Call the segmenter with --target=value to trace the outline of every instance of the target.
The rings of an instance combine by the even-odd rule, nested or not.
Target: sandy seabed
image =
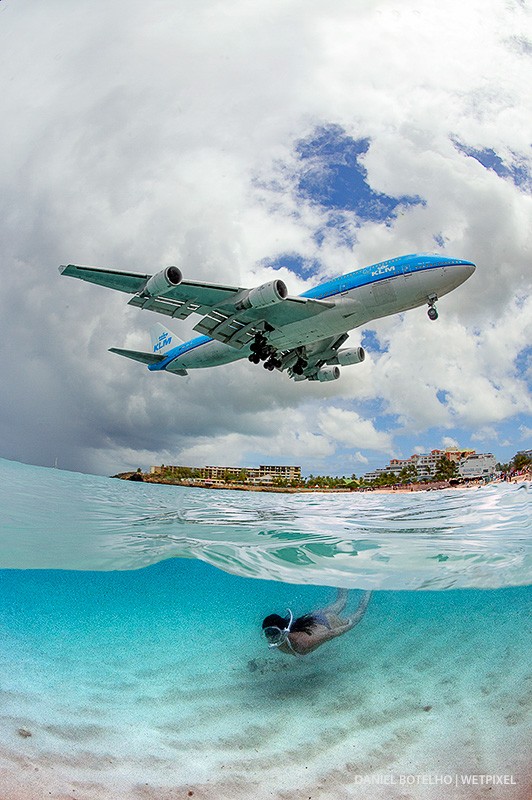
[[[200,564],[186,565],[190,579],[216,583],[215,600],[198,590],[206,606],[198,610],[175,586],[172,568],[162,565],[121,578],[121,589],[113,589],[113,574],[101,577],[93,588],[88,577],[67,579],[54,572],[52,582],[5,592],[4,601],[13,603],[2,618],[3,646],[0,657],[0,800],[125,800],[230,799],[333,800],[355,797],[435,800],[443,797],[524,800],[532,796],[530,761],[530,712],[532,683],[526,655],[530,652],[530,590],[375,593],[363,622],[354,630],[303,659],[268,651],[259,635],[261,614],[297,591],[296,602],[306,603],[310,589],[237,579]],[[49,590],[46,608],[40,608],[36,589]],[[31,631],[8,626],[21,615]],[[143,588],[142,572],[157,576]],[[81,580],[81,602],[72,593]],[[229,595],[232,617],[226,616]]]

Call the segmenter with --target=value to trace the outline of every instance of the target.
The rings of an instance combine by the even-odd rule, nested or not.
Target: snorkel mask
[[[277,626],[268,626],[264,629],[264,633],[268,641],[268,647],[270,648],[279,647],[287,641],[293,620],[293,612],[287,607],[287,611],[289,615],[289,621],[286,627],[282,629]]]

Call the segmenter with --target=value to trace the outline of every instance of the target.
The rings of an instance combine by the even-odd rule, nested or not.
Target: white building
[[[459,461],[459,476],[466,479],[489,478],[496,472],[496,460],[493,454],[480,454],[474,453]]]
[[[192,467],[169,465],[162,466],[150,466],[150,474],[166,473],[179,475],[183,471],[190,471],[195,473],[199,479],[205,480],[215,483],[225,483],[227,477],[232,475],[235,480],[243,479],[253,483],[262,484],[270,484],[280,480],[289,482],[293,481],[297,482],[301,481],[301,467],[292,465],[261,465],[256,468],[237,466],[216,466]]]
[[[363,477],[364,480],[371,481],[377,479],[382,473],[392,473],[398,478],[403,469],[413,466],[415,466],[417,471],[417,480],[431,479],[434,475],[438,464],[442,457],[452,462],[459,464],[476,454],[474,450],[454,447],[451,447],[444,450],[440,449],[433,449],[429,453],[421,454],[414,454],[406,459],[391,459],[389,464],[383,468],[379,468],[372,472],[366,473]]]

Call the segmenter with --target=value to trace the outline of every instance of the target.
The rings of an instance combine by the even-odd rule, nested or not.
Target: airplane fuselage
[[[475,266],[472,262],[441,256],[415,254],[396,258],[363,268],[321,284],[303,293],[300,297],[329,302],[332,306],[319,314],[276,328],[268,334],[268,343],[279,352],[301,347],[311,348],[313,343],[331,336],[336,336],[379,318],[403,312],[413,308],[429,304],[458,287],[474,272]],[[250,347],[235,348],[206,336],[199,336],[167,352],[163,361],[148,366],[150,370],[176,372],[225,364],[250,356]]]

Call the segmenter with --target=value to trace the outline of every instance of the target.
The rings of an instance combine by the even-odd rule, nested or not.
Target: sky
[[[207,465],[297,464],[305,474],[360,475],[395,458],[452,445],[494,453],[500,462],[531,446],[532,238],[532,7],[517,0],[337,0],[329,4],[312,0],[151,0],[0,0],[0,185],[1,319],[0,457],[101,475],[158,464]],[[415,252],[440,253],[475,262],[475,276],[438,302],[439,320],[430,322],[423,307],[352,330],[347,346],[364,345],[368,354],[364,363],[343,369],[340,380],[329,383],[296,382],[244,361],[179,377],[156,372],[107,352],[111,346],[148,350],[150,324],[169,320],[127,306],[127,296],[59,276],[59,264],[86,264],[150,273],[176,263],[186,278],[250,287],[280,276],[294,295],[332,277],[392,257]],[[170,325],[184,341],[194,335],[192,318]]]

